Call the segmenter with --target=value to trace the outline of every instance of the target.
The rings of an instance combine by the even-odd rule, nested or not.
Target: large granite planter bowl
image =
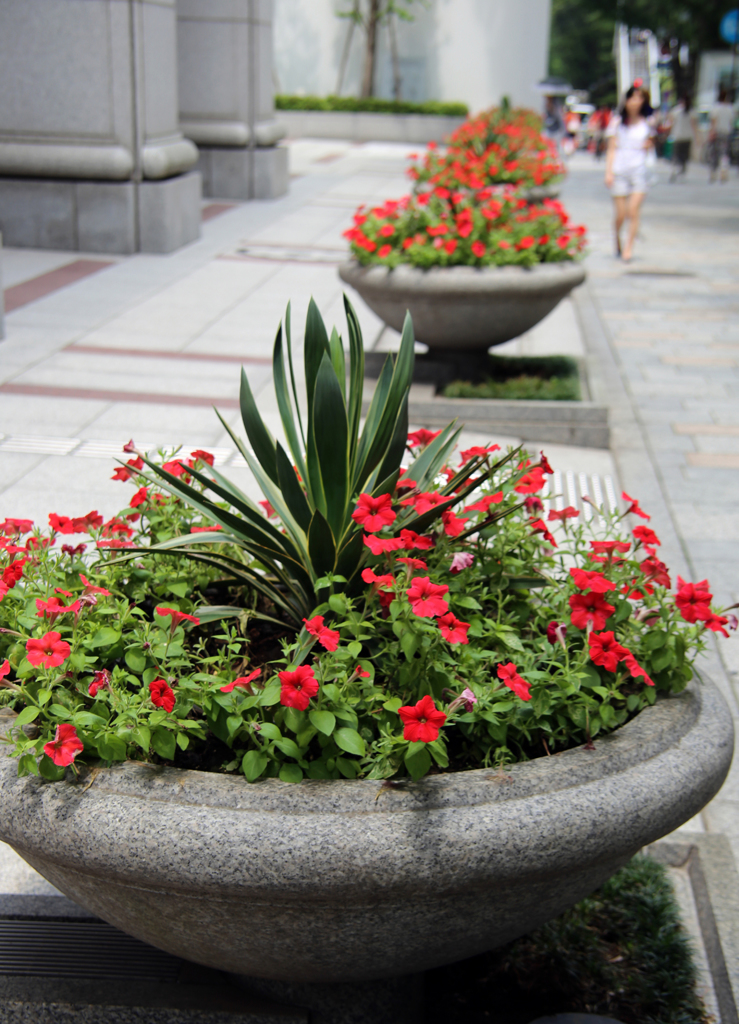
[[[477,268],[464,266],[436,267],[426,270],[402,264],[393,269],[374,265],[365,267],[350,259],[339,267],[339,276],[357,291],[370,308],[389,326],[400,332],[407,311],[411,313],[416,338],[434,352],[483,351],[519,336],[540,322],[575,287],[585,280],[582,264],[570,261],[537,264],[530,268],[513,266]]]
[[[356,981],[418,972],[490,949],[534,928],[591,892],[637,851],[695,815],[718,791],[729,769],[733,747],[733,719],[715,686],[693,684],[682,695],[661,700],[590,750],[581,748],[498,771],[478,770],[430,777],[420,782],[386,786],[374,781],[306,781],[295,786],[274,780],[251,784],[238,777],[128,764],[91,774],[78,784],[17,777],[15,760],[5,757],[0,762],[0,837],[65,894],[118,928],[174,954],[227,972],[292,982]]]

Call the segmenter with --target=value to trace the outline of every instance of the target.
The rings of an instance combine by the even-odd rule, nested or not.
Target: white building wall
[[[429,0],[427,7],[413,4],[414,23],[398,22],[398,48],[404,100],[464,101],[473,112],[497,103],[506,93],[514,104],[541,108],[541,97],[534,87],[547,73],[551,0]],[[351,7],[350,0],[274,0],[274,24],[276,84],[282,93],[327,95],[335,92],[341,56],[350,23],[335,16],[335,11]],[[380,30],[376,84],[377,96],[392,97],[392,74],[387,27]],[[363,59],[363,34],[355,28],[342,95],[358,95]]]

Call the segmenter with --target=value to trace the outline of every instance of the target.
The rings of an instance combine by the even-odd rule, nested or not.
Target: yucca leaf
[[[399,470],[407,442],[408,428],[408,392],[403,397],[398,414],[393,435],[377,475],[378,485],[372,490],[379,494],[386,493],[393,493],[398,480]]]
[[[305,434],[303,428],[295,377],[292,353],[291,330],[291,302],[288,300],[285,316],[285,339],[287,348],[288,360],[292,390],[295,407],[296,418],[303,442],[303,447],[305,447]]]
[[[304,358],[306,390],[308,402],[308,423],[310,424],[315,387],[315,382],[324,353],[330,354],[329,340],[324,323],[312,297],[309,303],[306,320],[304,343]]]
[[[346,402],[346,374],[345,355],[342,341],[335,327],[332,330],[329,340],[330,356],[333,367],[340,385],[342,396]]]
[[[462,428],[455,426],[456,421],[443,429],[437,437],[432,440],[414,460],[407,469],[408,478],[414,480],[420,490],[424,490],[433,480],[445,463],[447,457],[453,449]]]
[[[393,410],[397,409],[402,397],[410,387],[412,382],[415,356],[414,349],[414,336],[411,315],[406,311],[399,349],[394,362],[393,380],[388,398],[388,404]]]
[[[336,562],[336,572],[346,577],[348,583],[359,573],[367,558],[369,550],[363,542],[363,530],[356,530],[348,539],[340,549]]]
[[[336,572],[336,548],[334,538],[329,525],[327,521],[320,511],[316,510],[313,514],[308,533],[308,542],[313,571],[317,578]]]
[[[350,363],[349,396],[348,401],[348,415],[350,446],[350,462],[353,471],[353,462],[356,454],[363,398],[364,376],[364,353],[361,330],[355,310],[344,293],[343,298],[348,328]]]
[[[296,473],[281,445],[277,441],[276,448],[276,464],[280,489],[295,521],[302,531],[307,534],[312,512],[304,493],[301,487]]]
[[[367,478],[371,473],[379,460],[378,455],[372,463],[369,457],[371,452],[378,446],[378,433],[380,429],[393,375],[392,357],[388,356],[380,373],[367,414],[361,436],[358,443],[352,486],[353,491],[363,486]],[[386,440],[383,450],[386,446]]]
[[[273,354],[273,373],[275,393],[286,439],[294,460],[302,477],[305,479],[306,472],[301,444],[299,439],[292,407],[285,370],[282,330],[281,325],[275,339]]]
[[[329,357],[324,355],[316,379],[311,429],[314,438],[326,503],[326,517],[335,537],[339,538],[344,528],[344,521],[349,500],[348,489],[348,462],[347,439],[348,427],[344,399],[339,382]]]
[[[245,371],[242,366],[241,375],[240,398],[240,406],[243,423],[248,437],[255,455],[271,479],[276,482],[277,478],[275,462],[275,443],[274,439],[264,424],[257,408]]]

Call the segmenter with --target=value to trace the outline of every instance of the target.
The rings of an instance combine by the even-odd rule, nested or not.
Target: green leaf
[[[303,778],[303,773],[300,767],[295,764],[285,764],[280,768],[279,777],[283,782],[294,783],[299,783]]]
[[[281,445],[276,443],[276,463],[279,485],[285,502],[299,527],[307,534],[311,517],[311,509],[299,482],[295,471]]]
[[[88,641],[88,647],[104,647],[111,646],[119,640],[121,635],[120,631],[109,627],[102,627],[96,631],[91,640]]]
[[[346,374],[345,355],[343,345],[340,336],[334,326],[329,339],[329,345],[331,362],[342,391],[342,398],[345,394]]]
[[[296,427],[296,420],[302,436],[302,427],[292,371],[291,347],[289,337],[290,305],[286,311],[286,336],[288,340],[288,352],[296,406],[296,412],[294,416],[285,369],[285,363],[282,338],[282,328],[280,324],[275,340],[273,352],[273,378],[276,397],[286,439],[294,460],[303,479],[307,476],[303,457],[304,439],[302,447]]]
[[[431,766],[431,757],[427,749],[425,743],[420,750],[417,744],[410,744],[404,760],[407,769],[413,780],[416,781],[426,775]]]
[[[285,755],[296,759],[300,759],[300,750],[296,743],[288,737],[282,737],[282,738],[275,740],[275,746],[282,751]]]
[[[336,759],[336,766],[344,777],[350,779],[355,778],[359,772],[359,766],[353,761],[339,756]]]
[[[86,728],[104,728],[107,724],[107,720],[100,716],[87,711],[82,711],[74,713],[73,720],[75,726]]]
[[[21,727],[34,721],[40,713],[40,710],[34,706],[27,706],[19,713],[15,721],[16,727]]]
[[[274,723],[268,722],[259,723],[259,736],[271,740],[277,740],[283,738],[280,729]]]
[[[419,645],[419,638],[412,630],[405,629],[400,638],[400,645],[407,660],[409,661],[414,657]]]
[[[327,736],[331,736],[336,724],[336,718],[330,711],[322,710],[311,710],[309,713],[309,719],[312,725],[320,732]]]
[[[308,547],[314,570],[317,574],[324,575],[334,570],[336,566],[336,549],[333,535],[328,523],[320,511],[316,509],[312,517],[308,533]]]
[[[324,354],[316,379],[311,421],[311,427],[326,504],[326,516],[335,537],[341,538],[344,528],[344,522],[349,500],[349,475],[347,442],[348,436],[347,416],[341,387],[328,356]]]
[[[277,477],[275,462],[275,443],[274,439],[264,424],[255,401],[245,372],[242,367],[241,375],[240,398],[240,406],[243,423],[254,453],[260,464],[271,479],[276,483]]]
[[[360,756],[364,756],[366,750],[364,738],[354,729],[343,727],[336,730],[333,734],[333,739],[340,748],[348,753]]]
[[[280,702],[281,691],[281,687],[278,681],[273,681],[266,686],[259,696],[259,704],[262,706],[271,706]]]
[[[176,740],[174,732],[164,728],[158,728],[152,733],[151,744],[155,752],[164,759],[171,760],[175,757]]]
[[[141,648],[132,647],[127,650],[124,655],[126,664],[130,668],[132,672],[139,674],[143,672],[146,666],[146,656]]]
[[[145,752],[148,752],[151,745],[151,734],[150,729],[145,725],[141,724],[132,730],[131,735],[132,740],[136,742]]]
[[[392,713],[396,713],[401,706],[403,705],[403,701],[398,697],[394,697],[387,701],[382,705],[385,710]]]
[[[306,319],[304,342],[304,359],[306,390],[308,403],[308,423],[311,421],[316,379],[324,354],[330,354],[328,337],[325,326],[315,302],[311,297],[309,304]]]
[[[121,738],[111,734],[107,735],[94,741],[99,755],[103,760],[112,761],[126,761],[126,742]],[[174,741],[172,747],[172,757],[174,754]]]
[[[255,750],[249,750],[244,756],[242,763],[242,770],[248,781],[252,782],[261,776],[267,766],[268,760],[265,755]]]
[[[56,703],[52,703],[49,709],[50,713],[56,718],[60,718],[64,720],[68,720],[72,718],[72,714],[69,709],[62,705]]]
[[[38,763],[38,768],[40,775],[50,781],[59,781],[63,779],[66,771],[65,767],[55,765],[53,761],[45,754],[40,759]]]

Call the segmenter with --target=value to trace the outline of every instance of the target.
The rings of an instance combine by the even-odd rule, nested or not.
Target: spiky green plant
[[[251,498],[212,466],[207,474],[188,467],[188,471],[214,499],[147,459],[147,466],[166,486],[218,526],[221,532],[189,534],[155,546],[160,552],[177,551],[221,568],[230,579],[254,587],[279,610],[279,618],[299,627],[320,601],[321,589],[356,591],[362,586],[360,574],[369,553],[363,542],[363,532],[351,517],[359,494],[394,494],[407,441],[409,391],[413,375],[414,341],[411,318],[407,314],[397,357],[386,359],[362,428],[364,353],[360,326],[354,309],[344,296],[348,330],[348,365],[343,343],[335,328],[329,336],[314,300],[309,303],[304,340],[305,401],[301,411],[294,369],[288,304],[284,328],[278,327],[273,353],[274,387],[288,451],[272,436],[262,418],[243,368],[239,404],[251,451],[219,416],[279,519],[281,528],[271,523]],[[488,459],[477,457],[469,461],[440,491],[445,500],[422,515],[401,506],[394,528],[422,531],[481,484],[493,470]],[[451,423],[413,460],[406,473],[420,492],[430,488],[454,447],[461,428]],[[233,607],[203,609],[201,617],[234,614]]]

